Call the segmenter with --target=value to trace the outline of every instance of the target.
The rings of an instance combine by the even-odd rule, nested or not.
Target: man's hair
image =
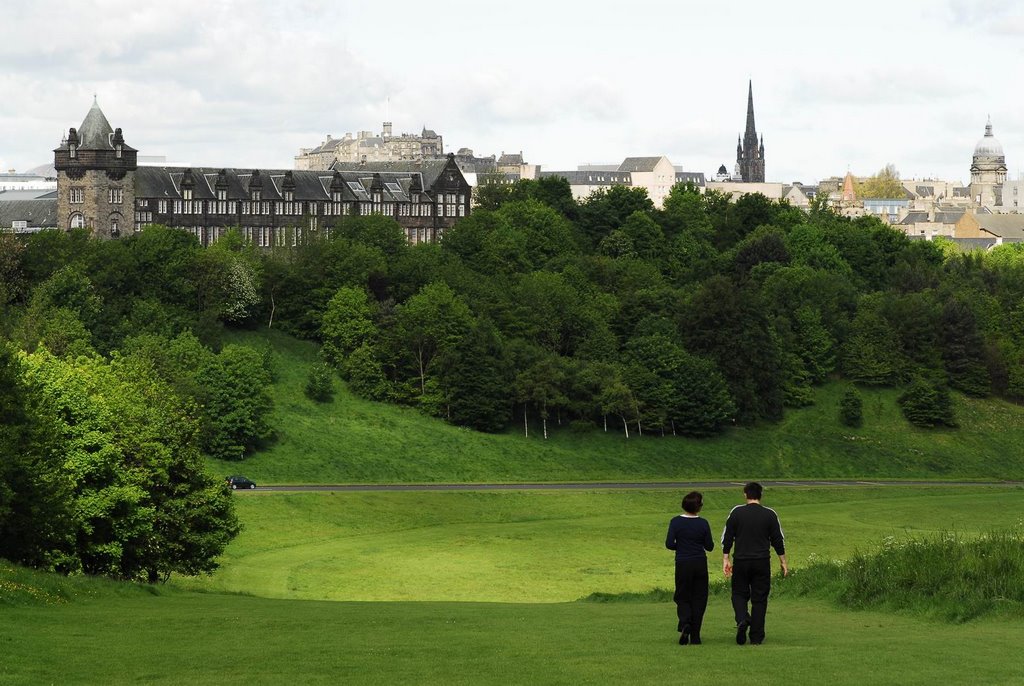
[[[744,487],[744,493],[747,498],[753,500],[760,500],[762,496],[763,490],[762,486],[756,482],[749,482]]]
[[[684,511],[690,514],[698,514],[702,508],[703,502],[703,498],[701,492],[693,491],[684,496],[682,503],[682,507]]]

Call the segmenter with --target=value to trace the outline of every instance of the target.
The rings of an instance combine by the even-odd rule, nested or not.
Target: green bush
[[[991,613],[1006,612],[1019,616],[1024,615],[1024,532],[1019,530],[999,531],[968,540],[954,532],[901,541],[888,537],[878,551],[856,554],[847,561],[813,562],[806,568],[795,571],[785,584],[780,584],[772,591],[829,598],[850,608],[879,608],[914,612],[960,623]]]
[[[948,388],[943,385],[932,384],[922,379],[918,379],[911,384],[898,400],[903,413],[907,420],[916,426],[930,428],[939,426],[956,427],[957,425]]]
[[[333,371],[326,363],[316,363],[311,366],[305,387],[305,393],[308,398],[317,402],[329,402],[333,398],[335,390],[333,380]]]
[[[851,388],[844,393],[840,401],[839,412],[840,421],[843,425],[856,428],[861,426],[863,421],[863,401],[858,391]]]

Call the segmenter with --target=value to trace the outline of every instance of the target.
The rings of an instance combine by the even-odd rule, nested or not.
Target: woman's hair
[[[682,503],[682,507],[684,511],[690,514],[696,514],[701,511],[703,504],[703,498],[701,492],[693,491],[684,496]]]

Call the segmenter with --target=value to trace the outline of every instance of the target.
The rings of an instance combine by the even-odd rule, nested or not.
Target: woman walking
[[[682,499],[683,513],[670,520],[666,541],[666,548],[676,551],[675,560],[675,587],[674,600],[677,606],[679,645],[701,644],[700,631],[708,600],[708,585],[709,581],[706,551],[712,551],[714,546],[709,523],[698,515],[704,505],[701,492],[692,491]]]

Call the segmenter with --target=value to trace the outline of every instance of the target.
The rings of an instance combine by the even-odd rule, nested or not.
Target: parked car
[[[256,488],[256,483],[246,477],[237,475],[236,475],[226,477],[227,482],[233,490],[241,488],[252,489]]]

